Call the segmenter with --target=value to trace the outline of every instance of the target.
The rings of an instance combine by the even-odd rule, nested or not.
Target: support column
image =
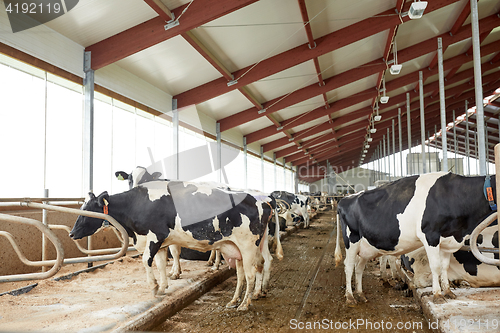
[[[453,139],[454,157],[454,163],[455,173],[457,174],[459,173],[457,163],[457,147],[456,128],[455,123],[456,117],[455,110],[453,110]]]
[[[468,106],[468,102],[469,101],[465,100],[466,120],[466,149],[467,165],[467,169],[469,177],[471,175],[470,164],[470,146],[469,129],[469,125]],[[500,127],[500,122],[499,125]]]
[[[274,170],[274,190],[277,190],[277,168],[276,153],[273,153]]]
[[[287,187],[286,186],[286,160],[287,159],[283,158],[283,174],[284,182],[284,186],[285,187],[282,189],[286,191]]]
[[[243,137],[243,143],[244,161],[244,188],[247,189],[248,189],[248,167],[247,156],[247,148],[246,137]]]
[[[443,160],[442,165],[444,171],[448,171],[447,146],[446,118],[446,114],[444,80],[443,58],[442,45],[442,39],[440,36],[438,39],[438,60],[439,82],[440,109],[441,124],[442,142]]]
[[[299,192],[298,187],[299,182],[297,166],[294,167],[295,174],[295,178],[294,189],[295,193],[298,193]]]
[[[420,110],[420,114],[421,136],[421,145],[422,149],[421,153],[423,169],[423,174],[427,173],[426,166],[425,145],[425,123],[424,106],[423,85],[423,72],[419,70],[419,78]]]
[[[412,148],[411,139],[411,128],[410,107],[410,93],[406,93],[406,97],[407,115],[407,127],[408,147],[409,153],[407,163],[407,174],[410,175],[413,173],[412,166],[413,163],[412,158],[412,151],[411,146]]]
[[[216,164],[217,176],[217,180],[220,184],[222,181],[222,153],[221,138],[220,123],[216,122],[216,129],[217,149],[217,160]]]
[[[486,175],[486,163],[485,140],[485,126],[484,121],[483,98],[481,63],[480,47],[479,30],[478,17],[477,0],[470,0],[471,11],[470,15],[471,19],[472,39],[473,51],[474,75],[475,89],[476,113],[478,138],[477,142],[479,158],[479,175],[483,176]]]
[[[83,125],[83,191],[85,194],[93,191],[93,171],[94,129],[94,71],[91,67],[91,52],[87,50],[84,54],[84,69],[83,88],[84,102]]]
[[[396,120],[392,119],[392,134],[393,150],[392,148],[393,154],[393,163],[394,169],[393,167],[394,177],[396,177],[396,156],[395,139],[395,121]]]
[[[384,173],[387,174],[387,169],[386,152],[386,144],[385,133],[383,136],[383,165]]]
[[[387,165],[388,175],[389,181],[391,181],[391,177],[390,154],[390,131],[388,127],[387,130]]]
[[[173,99],[172,101],[173,105],[172,110],[173,108],[173,120],[172,118],[173,125],[173,135],[172,139],[173,149],[173,171],[172,178],[176,180],[180,180],[179,157],[179,113],[177,109],[177,100]]]
[[[399,143],[400,161],[400,169],[401,173],[400,174],[402,178],[403,176],[403,157],[402,152],[403,148],[402,141],[402,133],[401,114],[401,108],[398,108],[398,125]]]
[[[261,190],[264,191],[264,183],[265,185],[264,178],[264,155],[263,146],[260,146],[260,150],[261,164]]]

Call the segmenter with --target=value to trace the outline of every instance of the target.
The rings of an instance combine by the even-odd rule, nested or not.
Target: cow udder
[[[231,242],[222,242],[224,243],[220,244],[219,249],[230,267],[235,269],[236,265],[236,260],[242,260],[241,252],[235,244]]]

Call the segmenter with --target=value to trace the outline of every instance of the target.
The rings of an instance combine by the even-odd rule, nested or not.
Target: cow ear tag
[[[104,197],[103,199],[104,205],[103,209],[103,213],[107,215],[108,215],[108,204],[109,204],[107,200]]]
[[[122,181],[125,180],[121,174],[120,173],[117,177],[117,179]]]

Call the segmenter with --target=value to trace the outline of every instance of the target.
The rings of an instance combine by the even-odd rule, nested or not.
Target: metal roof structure
[[[386,95],[390,97],[387,104],[379,104],[382,119],[374,124],[377,129],[366,155],[365,162],[374,156],[375,148],[380,142],[401,108],[402,118],[403,149],[407,148],[406,92],[410,94],[411,132],[414,146],[420,138],[419,71],[423,72],[424,81],[425,127],[434,136],[434,126],[440,127],[437,52],[437,37],[442,37],[443,44],[447,124],[452,121],[452,110],[458,115],[464,114],[466,99],[474,107],[474,81],[469,0],[429,0],[422,18],[411,20],[407,14],[413,1],[397,0],[357,0],[345,1],[323,0],[105,0],[82,0],[73,10],[46,25],[92,52],[92,69],[97,70],[114,63],[173,96],[179,109],[195,106],[197,110],[216,120],[222,132],[235,129],[245,137],[247,143],[257,143],[266,151],[297,166],[333,165],[344,170],[358,166],[378,97],[383,94],[382,87],[385,79]],[[500,0],[479,0],[478,7],[484,97],[492,94],[500,85]],[[500,101],[494,98],[484,107],[489,137],[490,158],[493,159],[493,145],[499,142],[498,131]],[[398,75],[391,75],[390,70],[395,54],[402,69]],[[475,116],[471,116],[469,135],[473,137]],[[463,122],[458,125],[460,135],[466,137]],[[463,154],[465,147],[460,143],[459,149]],[[475,152],[472,141],[470,151]],[[310,182],[315,178],[302,178]]]

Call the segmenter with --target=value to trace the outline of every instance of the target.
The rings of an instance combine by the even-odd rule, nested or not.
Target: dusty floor
[[[365,272],[363,280],[365,295],[370,301],[350,308],[345,303],[345,280],[343,266],[334,267],[334,252],[336,235],[332,212],[327,212],[319,215],[309,229],[302,229],[291,235],[283,241],[285,259],[280,262],[275,259],[273,263],[270,294],[264,299],[254,300],[249,312],[239,312],[234,309],[226,309],[225,305],[231,298],[235,289],[236,277],[230,278],[166,321],[154,330],[169,332],[273,332],[294,331],[302,328],[308,331],[321,331],[326,329],[345,332],[371,332],[376,331],[399,332],[431,332],[420,308],[413,298],[404,297],[402,292],[383,287],[382,283],[378,277],[379,271],[377,262],[370,262]]]
[[[4,295],[0,297],[0,332],[27,332],[31,331],[50,332],[103,332],[111,329],[161,302],[162,298],[153,297],[146,282],[144,269],[141,258],[126,257],[89,273],[83,273],[69,280],[55,281],[51,279],[38,281],[38,286],[27,293],[18,296]],[[182,297],[182,292],[195,282],[200,280],[208,275],[212,274],[211,268],[207,266],[205,262],[188,261],[181,260],[182,272],[182,279],[169,281],[169,288],[166,297],[172,298]],[[0,283],[1,289],[8,290],[27,285],[34,282]],[[76,266],[65,266],[58,275],[85,268],[87,264],[81,264]]]

